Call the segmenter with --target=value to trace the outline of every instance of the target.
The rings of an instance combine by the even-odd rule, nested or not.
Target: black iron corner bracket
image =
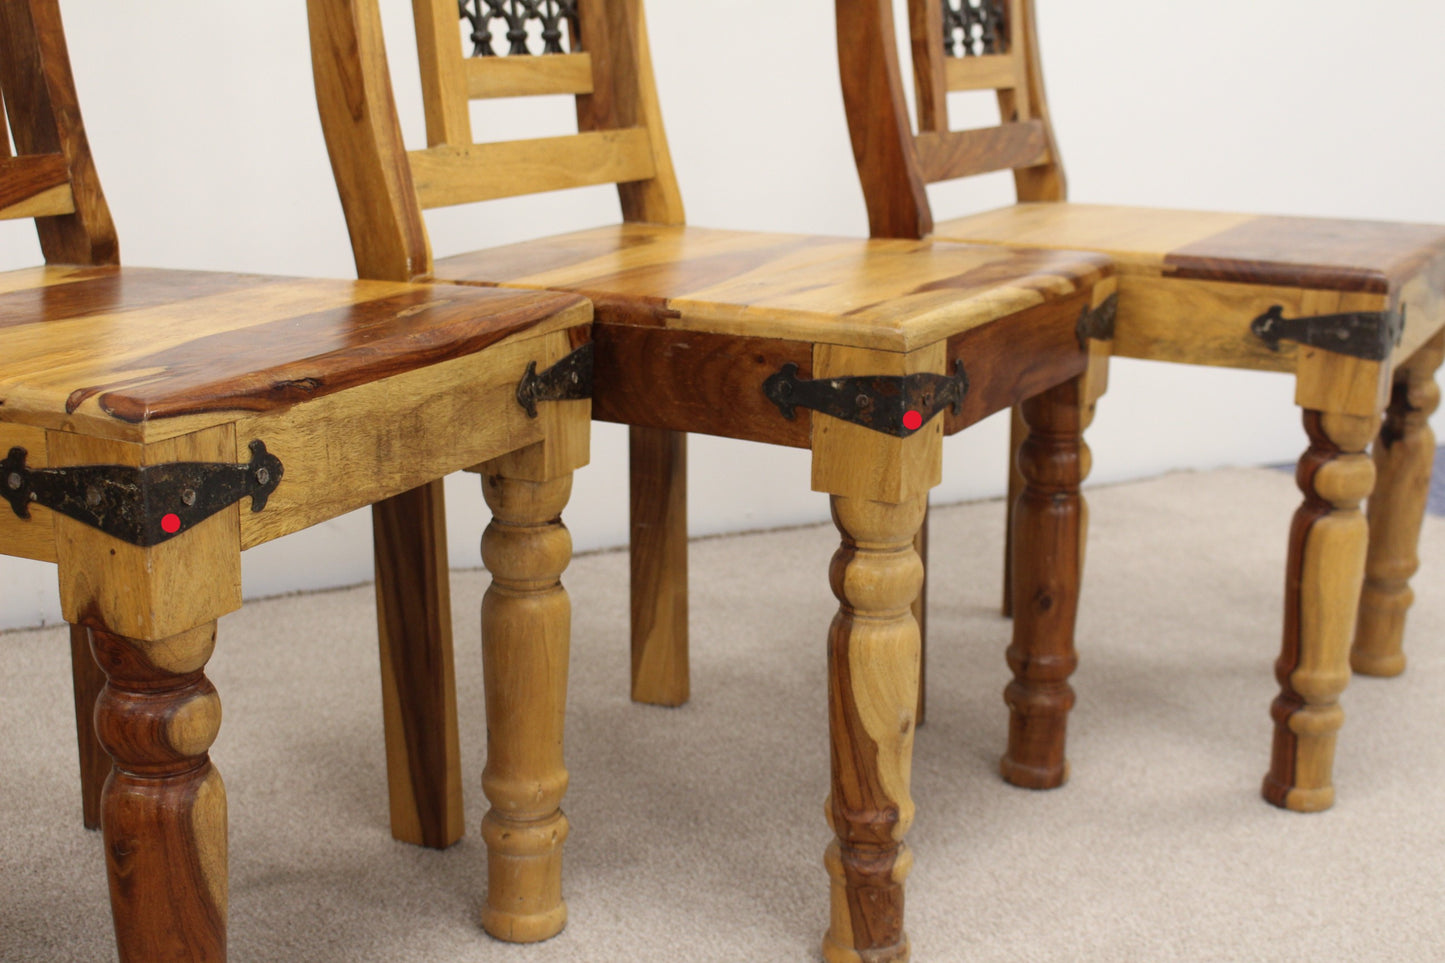
[[[1087,347],[1087,341],[1092,340],[1113,341],[1118,304],[1118,293],[1111,293],[1096,307],[1084,306],[1076,324],[1076,333],[1081,348]]]
[[[251,460],[246,465],[182,462],[140,467],[112,465],[93,465],[53,468],[28,468],[25,448],[13,447],[0,465],[0,493],[20,518],[28,520],[30,504],[43,506],[131,544],[144,547],[155,546],[185,532],[207,518],[249,496],[253,513],[261,511],[281,480],[283,468],[279,459],[267,451],[263,441],[250,442]]]
[[[1289,319],[1283,318],[1283,306],[1275,305],[1251,322],[1250,330],[1272,350],[1278,351],[1282,339],[1333,352],[1373,361],[1384,361],[1401,341],[1405,326],[1405,308],[1403,304],[1397,311],[1354,312]]]
[[[798,366],[790,361],[763,383],[763,391],[788,420],[795,419],[795,408],[804,407],[896,437],[906,437],[914,433],[946,407],[958,414],[970,384],[961,360],[955,362],[953,375],[918,373],[905,376],[859,376],[828,379],[801,379],[797,377]]]
[[[516,391],[517,400],[531,418],[538,417],[537,402],[591,398],[593,385],[594,349],[592,341],[581,346],[540,374],[536,371],[536,361],[530,361]]]

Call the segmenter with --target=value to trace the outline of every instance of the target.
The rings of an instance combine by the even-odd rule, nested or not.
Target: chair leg
[[[1275,673],[1282,690],[1270,709],[1275,727],[1271,765],[1263,786],[1263,797],[1272,804],[1298,811],[1320,811],[1332,806],[1334,795],[1331,772],[1337,733],[1344,720],[1337,700],[1349,681],[1349,646],[1357,615],[1368,540],[1367,520],[1358,507],[1374,485],[1374,466],[1364,451],[1378,428],[1378,418],[1305,410],[1304,423],[1310,443],[1297,468],[1297,480],[1304,497],[1291,526],[1286,582],[1283,642]]]
[[[1014,633],[1006,655],[1014,677],[1003,693],[1010,710],[1009,745],[999,767],[1009,784],[1041,790],[1062,785],[1069,775],[1065,752],[1067,718],[1076,698],[1068,680],[1077,664],[1074,642],[1087,514],[1079,488],[1089,469],[1089,453],[1081,435],[1092,417],[1092,406],[1084,399],[1082,380],[1076,379],[1026,401],[1021,408],[1028,433],[1016,459],[1025,485],[1014,506],[1013,547]]]
[[[1018,461],[1020,450],[1028,435],[1028,426],[1023,417],[1021,405],[1014,405],[1011,412],[1008,458],[1008,479],[1007,483],[1003,583],[1001,612],[1004,617],[1013,617],[1013,572],[1012,567],[1015,511],[1018,498],[1024,487],[1024,480]]]
[[[119,957],[122,963],[147,963],[158,960],[220,961],[226,958],[227,880],[227,816],[225,786],[207,754],[220,727],[221,709],[217,693],[203,671],[216,642],[214,621],[155,643],[93,630],[94,656],[109,678],[95,709],[99,739],[114,760],[115,772],[106,784],[102,800],[102,826]]]
[[[911,608],[919,629],[920,649],[918,699],[915,715],[915,728],[923,727],[926,720],[927,674],[927,605],[928,583],[927,573],[928,557],[929,515],[927,512],[914,541],[914,548],[923,565],[924,577],[917,596]]]
[[[1406,668],[1402,645],[1406,615],[1414,597],[1408,583],[1419,567],[1418,540],[1426,510],[1436,441],[1428,420],[1440,403],[1440,390],[1434,378],[1445,351],[1445,332],[1420,349],[1397,373],[1389,406],[1373,452],[1377,475],[1375,489],[1368,502],[1369,546],[1351,663],[1356,672],[1378,676],[1395,676]]]
[[[106,676],[94,660],[88,630],[83,626],[71,624],[70,629],[73,685],[84,827],[93,830],[100,829],[100,806],[102,789],[112,767],[111,759],[100,744],[95,729],[95,703],[106,681]]]
[[[483,559],[493,578],[482,603],[483,659],[488,751],[482,786],[491,806],[481,826],[488,853],[488,892],[482,912],[482,926],[496,938],[512,942],[536,942],[560,933],[566,921],[566,906],[561,894],[562,851],[569,823],[559,807],[569,779],[562,758],[569,648],[570,604],[559,578],[571,558],[571,538],[559,518],[571,490],[571,474],[540,481],[509,476],[497,461],[487,465],[482,486],[494,516],[482,539]]]
[[[630,429],[630,515],[632,700],[662,706],[680,706],[688,701],[689,691],[686,458],[686,435],[680,432],[634,427]]]
[[[373,505],[373,529],[384,722],[392,834],[399,841],[443,849],[460,839],[465,829],[456,704],[443,482],[437,481]]]
[[[926,510],[926,497],[922,494],[897,504],[833,495],[833,518],[843,538],[831,564],[830,581],[840,604],[828,638],[828,697],[832,767],[831,794],[825,811],[836,836],[824,858],[831,882],[831,922],[823,944],[823,957],[831,963],[906,960],[909,947],[903,924],[904,883],[913,859],[903,839],[915,815],[909,790],[919,659],[918,632],[910,609],[922,580],[922,565],[912,546]]]

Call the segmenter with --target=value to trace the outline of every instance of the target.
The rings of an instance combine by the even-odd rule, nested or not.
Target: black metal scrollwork
[[[528,44],[528,26],[530,22],[539,22],[541,26],[542,54],[564,54],[562,25],[565,20],[569,25],[569,31],[575,31],[578,0],[458,0],[459,16],[469,23],[474,57],[498,56],[493,46],[492,25],[494,21],[502,21],[506,28],[505,37],[509,44],[508,55],[529,55],[533,53]]]
[[[1006,53],[1009,47],[1009,32],[1007,18],[1007,0],[943,0],[944,39],[947,56],[960,57]]]

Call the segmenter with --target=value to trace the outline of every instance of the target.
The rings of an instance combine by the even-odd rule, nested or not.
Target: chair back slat
[[[1046,164],[1051,156],[1046,130],[1040,121],[1026,121],[967,131],[924,132],[918,136],[916,143],[921,174],[926,183],[933,183],[997,171]]]
[[[841,76],[849,125],[869,213],[871,232],[876,236],[921,237],[932,230],[932,216],[923,185],[1002,170],[1012,170],[1020,200],[1061,200],[1065,184],[1044,99],[1034,25],[1033,0],[908,0],[910,43],[918,115],[916,134],[897,106],[904,102],[903,75],[897,63],[894,21],[889,0],[835,0]],[[974,130],[953,130],[949,124],[949,93],[995,90],[1001,124]]]
[[[635,128],[587,132],[559,137],[479,144],[458,148],[443,146],[408,152],[412,173],[421,208],[426,209],[562,189],[650,179],[656,173],[646,130]]]
[[[579,95],[592,93],[594,89],[592,58],[587,52],[532,57],[504,57],[474,58],[466,61],[467,94],[470,99],[480,99],[563,94]]]
[[[57,0],[0,0],[0,83],[5,109],[0,111],[14,144],[13,155],[6,137],[0,137],[0,219],[34,218],[45,258],[49,263],[90,264],[116,263],[119,254],[114,228],[93,164],[78,105]]]

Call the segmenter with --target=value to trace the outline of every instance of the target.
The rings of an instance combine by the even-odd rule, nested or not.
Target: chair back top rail
[[[932,217],[925,188],[927,184],[1001,170],[1012,170],[1019,200],[1063,200],[1065,180],[1047,110],[1037,44],[1033,0],[908,0],[910,42],[917,107],[916,132],[906,114],[903,75],[898,63],[893,12],[890,0],[836,0],[837,36],[845,106],[874,236],[919,238],[932,231]],[[949,124],[948,95],[952,92],[996,90],[1001,121],[998,126],[954,131]]]
[[[0,219],[34,218],[46,262],[87,265],[117,263],[118,247],[114,226],[97,177],[81,117],[57,0],[0,0],[0,85],[4,105],[0,127]]]
[[[682,224],[683,213],[657,101],[641,0],[412,0],[428,141],[426,148],[407,150],[401,140],[376,0],[308,0],[314,72],[322,121],[361,277],[407,280],[430,274],[431,257],[421,213],[423,209],[599,184],[617,184],[624,221]],[[554,137],[477,142],[469,108],[473,99],[567,94],[575,97],[578,132]]]

